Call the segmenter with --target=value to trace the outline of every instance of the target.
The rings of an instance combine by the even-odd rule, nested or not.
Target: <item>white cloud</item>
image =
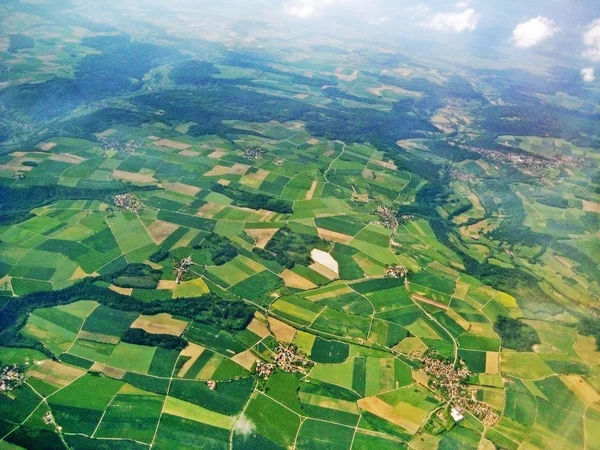
[[[554,21],[544,17],[540,16],[530,19],[529,21],[518,24],[514,30],[512,36],[514,44],[518,47],[523,48],[529,48],[537,45],[555,34],[561,30],[554,26]]]
[[[448,32],[454,32],[459,33],[465,31],[472,31],[476,28],[480,16],[472,9],[468,9],[460,13],[439,13],[435,15],[428,21],[423,23],[422,25],[427,28],[431,28],[439,31]]]
[[[410,15],[412,19],[424,17],[429,11],[430,10],[428,6],[424,4],[418,4],[420,5],[411,6],[406,8],[406,12]]]
[[[590,67],[589,68],[585,68],[581,70],[581,73],[583,81],[587,83],[594,82],[596,78],[595,76],[595,72],[594,68]]]
[[[460,10],[466,9],[469,5],[471,3],[467,0],[468,1],[460,1],[455,4],[455,7]]]
[[[295,17],[302,19],[306,19],[314,16],[320,14],[324,10],[332,5],[338,2],[335,0],[297,0],[296,2],[290,5],[286,5],[285,9],[288,14]]]
[[[587,28],[583,36],[584,43],[587,48],[583,51],[583,56],[593,61],[600,61],[600,19],[595,19]]]

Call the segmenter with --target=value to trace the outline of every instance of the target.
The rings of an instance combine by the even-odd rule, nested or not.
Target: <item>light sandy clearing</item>
[[[86,161],[86,159],[82,157],[68,153],[58,153],[60,154],[55,154],[51,155],[48,159],[53,161],[69,163],[70,164],[79,164],[85,161]]]
[[[144,330],[149,333],[156,334],[167,334],[175,336],[180,336],[188,325],[188,322],[182,320],[174,319],[170,314],[162,313],[153,316],[141,315],[135,320],[131,326],[131,328],[139,328]]]
[[[189,157],[194,157],[199,155],[199,153],[194,151],[188,150],[184,150],[180,152],[179,151],[178,155]]]
[[[240,179],[240,183],[250,187],[258,188],[264,180],[270,173],[268,170],[263,169],[259,169],[256,173],[246,175]]]
[[[168,190],[186,195],[194,196],[201,192],[201,188],[194,186],[177,182],[175,183],[163,183],[164,187]]]
[[[89,332],[81,330],[78,336],[79,339],[109,344],[113,344],[115,345],[119,343],[120,339],[119,337],[97,333]]]
[[[211,176],[234,175],[244,175],[247,170],[251,167],[245,164],[235,163],[232,167],[228,167],[219,165],[216,166],[208,172],[205,173],[204,176]]]
[[[488,374],[498,374],[499,372],[499,354],[498,352],[494,352],[488,351],[486,354],[486,366],[485,373]]]
[[[344,244],[348,244],[352,241],[353,237],[351,236],[336,232],[320,228],[317,228],[318,234],[322,239],[338,242]]]
[[[55,147],[57,144],[54,142],[43,142],[45,143],[40,143],[35,147],[37,148],[44,151],[48,151]]]
[[[314,263],[309,266],[309,268],[310,268],[316,272],[324,276],[330,280],[332,281],[338,279],[339,277],[338,273],[335,272],[330,269],[319,263]]]
[[[251,370],[252,367],[257,359],[257,358],[251,350],[247,350],[232,357],[231,359],[247,370]]]
[[[393,407],[376,397],[368,397],[357,401],[358,405],[360,408],[403,428],[412,434],[416,433],[420,427],[420,424],[415,423],[396,414]]]
[[[75,367],[64,365],[58,362],[50,360],[46,360],[37,365],[32,365],[27,372],[27,376],[51,383],[62,387],[68,385],[75,379],[83,375],[85,371]]]
[[[359,72],[358,70],[354,69],[352,74],[350,75],[345,75],[341,72],[343,72],[344,68],[340,67],[338,67],[335,71],[334,75],[339,79],[343,81],[350,82],[351,82],[357,79]]]
[[[157,181],[155,178],[149,175],[144,175],[144,174],[128,172],[120,170],[115,169],[113,172],[113,177],[127,181],[135,182],[140,183],[153,183]]]
[[[191,147],[191,145],[189,144],[167,139],[159,139],[161,140],[155,142],[156,145],[163,147],[174,148],[174,149],[185,150]]]
[[[222,205],[218,205],[210,202],[205,204],[200,208],[196,214],[197,215],[206,218],[211,218],[213,217],[227,207],[228,206]]]
[[[91,276],[85,272],[82,268],[78,266],[74,273],[71,275],[70,280],[75,281],[75,280],[79,280],[89,276]]]
[[[116,379],[121,379],[125,376],[126,372],[125,370],[109,366],[96,362],[90,369],[91,372],[97,372],[102,373],[111,378]]]
[[[131,296],[133,289],[131,288],[125,288],[116,286],[111,284],[109,287],[109,289],[120,294],[128,296]]]
[[[270,329],[277,339],[282,342],[287,343],[291,343],[296,335],[296,329],[285,323],[275,318],[269,317],[268,320]]]
[[[307,299],[313,301],[317,301],[330,298],[340,296],[349,293],[353,292],[353,289],[348,286],[344,285],[339,285],[341,286],[337,289],[327,292],[303,296]]]
[[[190,359],[186,361],[179,371],[178,376],[183,377],[203,352],[205,348],[196,344],[190,342],[186,348],[180,352],[180,357],[189,357]]]
[[[425,297],[418,294],[412,294],[413,298],[420,301],[424,303],[430,304],[437,307],[447,310],[449,309],[448,305],[435,301]]]
[[[315,145],[319,143],[320,142],[319,140],[315,138],[312,138],[306,142],[311,145]]]
[[[156,244],[160,244],[168,237],[180,227],[178,225],[163,221],[157,220],[147,227],[147,230],[152,238]]]
[[[307,279],[295,273],[288,269],[287,269],[279,275],[283,278],[285,286],[305,290],[309,290],[319,287]]]
[[[173,290],[176,288],[177,284],[175,280],[159,280],[158,284],[157,289],[162,290]]]
[[[377,96],[381,96],[384,91],[389,91],[400,95],[418,98],[422,96],[421,92],[407,90],[396,86],[388,85],[383,85],[378,88],[368,88],[367,91]]]
[[[255,240],[255,247],[259,248],[264,249],[267,244],[279,229],[277,228],[267,229],[248,229],[244,230],[249,236]]]
[[[583,206],[583,211],[586,212],[596,212],[600,213],[600,203],[593,202],[585,200],[582,200]]]
[[[314,180],[313,181],[311,187],[307,193],[306,192],[305,198],[306,200],[310,200],[312,199],[318,184],[318,181]]]
[[[270,333],[266,325],[255,317],[250,323],[247,327],[247,329],[255,334],[261,338],[264,338],[270,335]]]
[[[301,100],[302,100],[306,99],[309,95],[310,94],[305,94],[302,93],[294,95],[294,98]]]
[[[568,375],[564,376],[560,376],[560,378],[565,384],[577,397],[583,404],[588,405],[600,401],[600,394],[590,386],[584,378],[578,375]]]
[[[396,171],[398,169],[397,167],[391,160],[387,162],[383,161],[375,160],[371,160],[370,162],[381,167]]]
[[[99,138],[105,138],[117,133],[118,130],[111,128],[108,129],[100,133],[95,133],[95,135]]]
[[[208,157],[208,158],[215,159],[221,159],[222,157],[226,155],[227,151],[223,149],[216,149],[216,150],[209,154]]]

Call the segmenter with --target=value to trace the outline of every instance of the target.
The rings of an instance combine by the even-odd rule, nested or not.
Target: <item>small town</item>
[[[256,161],[262,158],[264,154],[264,150],[262,148],[258,147],[251,147],[245,149],[244,156],[249,159]]]
[[[193,263],[190,255],[189,257],[184,258],[175,265],[174,269],[173,269],[176,274],[176,284],[180,284],[183,280],[184,275],[188,272],[189,268]]]
[[[300,373],[306,375],[309,371],[313,364],[308,358],[307,356],[300,352],[296,346],[289,344],[280,344],[277,348],[276,354],[274,359],[274,363],[267,363],[259,360],[256,364],[255,370],[260,378],[267,379],[272,375],[276,368],[278,368],[289,373]]]
[[[24,383],[25,379],[25,366],[13,364],[4,366],[0,365],[0,393],[6,394],[20,387]]]
[[[378,206],[376,211],[382,224],[387,228],[392,229],[396,229],[398,225],[398,221],[394,213],[390,208],[383,206]]]
[[[122,209],[133,213],[137,215],[141,213],[145,206],[135,195],[127,193],[123,194],[118,194],[113,197],[113,202],[117,207]]]
[[[404,278],[406,277],[408,273],[408,269],[402,266],[397,264],[392,264],[394,265],[386,266],[385,271],[385,275],[386,277],[395,278]]]
[[[429,387],[440,394],[444,400],[449,401],[452,405],[454,420],[458,422],[463,418],[462,411],[467,410],[481,421],[486,426],[492,426],[499,420],[499,416],[494,412],[490,406],[476,399],[476,390],[470,388],[466,385],[466,381],[472,374],[462,361],[459,361],[458,368],[452,363],[425,354],[417,360],[423,365],[422,369],[426,374],[430,376]]]

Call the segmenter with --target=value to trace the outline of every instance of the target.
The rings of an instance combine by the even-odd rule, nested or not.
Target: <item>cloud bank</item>
[[[466,31],[473,31],[477,26],[480,16],[472,9],[468,9],[460,13],[438,13],[432,17],[429,21],[422,23],[424,27],[444,32],[453,32],[458,33]]]
[[[513,31],[512,38],[515,46],[522,48],[529,48],[537,45],[556,34],[560,29],[554,26],[554,21],[542,16],[530,19],[529,21],[518,24]]]
[[[597,19],[590,24],[589,24],[583,36],[583,41],[587,48],[584,50],[583,55],[584,57],[593,61],[600,61],[600,19]]]
[[[590,67],[589,68],[585,68],[581,70],[581,73],[583,81],[587,83],[594,82],[596,78],[595,76],[595,72],[594,68]]]

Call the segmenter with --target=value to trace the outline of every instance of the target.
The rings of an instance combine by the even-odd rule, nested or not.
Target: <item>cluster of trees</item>
[[[311,259],[310,252],[315,248],[327,251],[329,250],[329,244],[324,240],[319,237],[295,232],[290,228],[286,226],[277,231],[265,247],[264,250],[256,248],[253,251],[263,258],[276,261],[281,265],[288,268],[293,268],[295,264],[310,265],[312,260]]]
[[[596,342],[596,347],[597,351],[600,351],[600,320],[596,317],[592,317],[586,316],[581,318],[577,328],[578,332],[582,335],[595,337]]]
[[[280,199],[266,194],[250,192],[248,191],[229,186],[224,186],[216,183],[211,190],[221,193],[232,199],[235,206],[251,208],[257,210],[262,209],[287,214],[293,213],[293,203],[289,201]]]
[[[75,188],[57,185],[41,186],[32,186],[25,188],[10,188],[0,184],[0,224],[11,224],[24,221],[31,216],[30,210],[61,200],[99,200],[110,202],[112,196],[139,188],[119,182],[109,183],[109,188],[102,189],[80,188]],[[142,188],[143,191],[148,188]],[[152,187],[148,189],[156,189]]]
[[[158,300],[147,302],[115,292],[97,285],[97,280],[87,278],[75,285],[59,291],[43,292],[37,292],[18,298],[11,298],[0,314],[0,344],[5,346],[34,348],[52,357],[50,351],[38,341],[22,335],[19,331],[24,325],[30,312],[39,308],[45,308],[73,303],[80,300],[94,300],[111,308],[124,311],[133,311],[148,315],[163,313],[184,317],[199,322],[215,326],[231,332],[243,329],[251,320],[256,309],[239,300],[225,300],[212,293],[200,297],[175,299],[176,301],[162,301]],[[101,277],[100,281],[111,282],[108,278]]]
[[[176,350],[180,351],[187,347],[188,343],[186,340],[178,336],[167,334],[154,334],[138,328],[129,328],[121,339],[122,342],[133,344],[162,348],[170,350]]]
[[[220,74],[220,70],[211,63],[205,61],[191,60],[177,64],[169,73],[169,78],[179,84],[186,84],[198,86],[211,82],[213,80],[212,75]]]
[[[129,264],[128,266],[106,277],[110,277],[112,284],[124,288],[151,289],[155,289],[162,274],[162,272],[144,264],[139,263]]]
[[[503,347],[515,350],[521,352],[527,352],[531,351],[533,346],[542,343],[539,336],[535,329],[519,320],[501,315],[497,319],[493,326],[495,330],[501,338]]]
[[[238,254],[238,250],[228,238],[214,233],[212,233],[204,238],[200,244],[194,246],[193,248],[206,250],[210,253],[212,261],[214,265],[220,266],[234,259]]]

